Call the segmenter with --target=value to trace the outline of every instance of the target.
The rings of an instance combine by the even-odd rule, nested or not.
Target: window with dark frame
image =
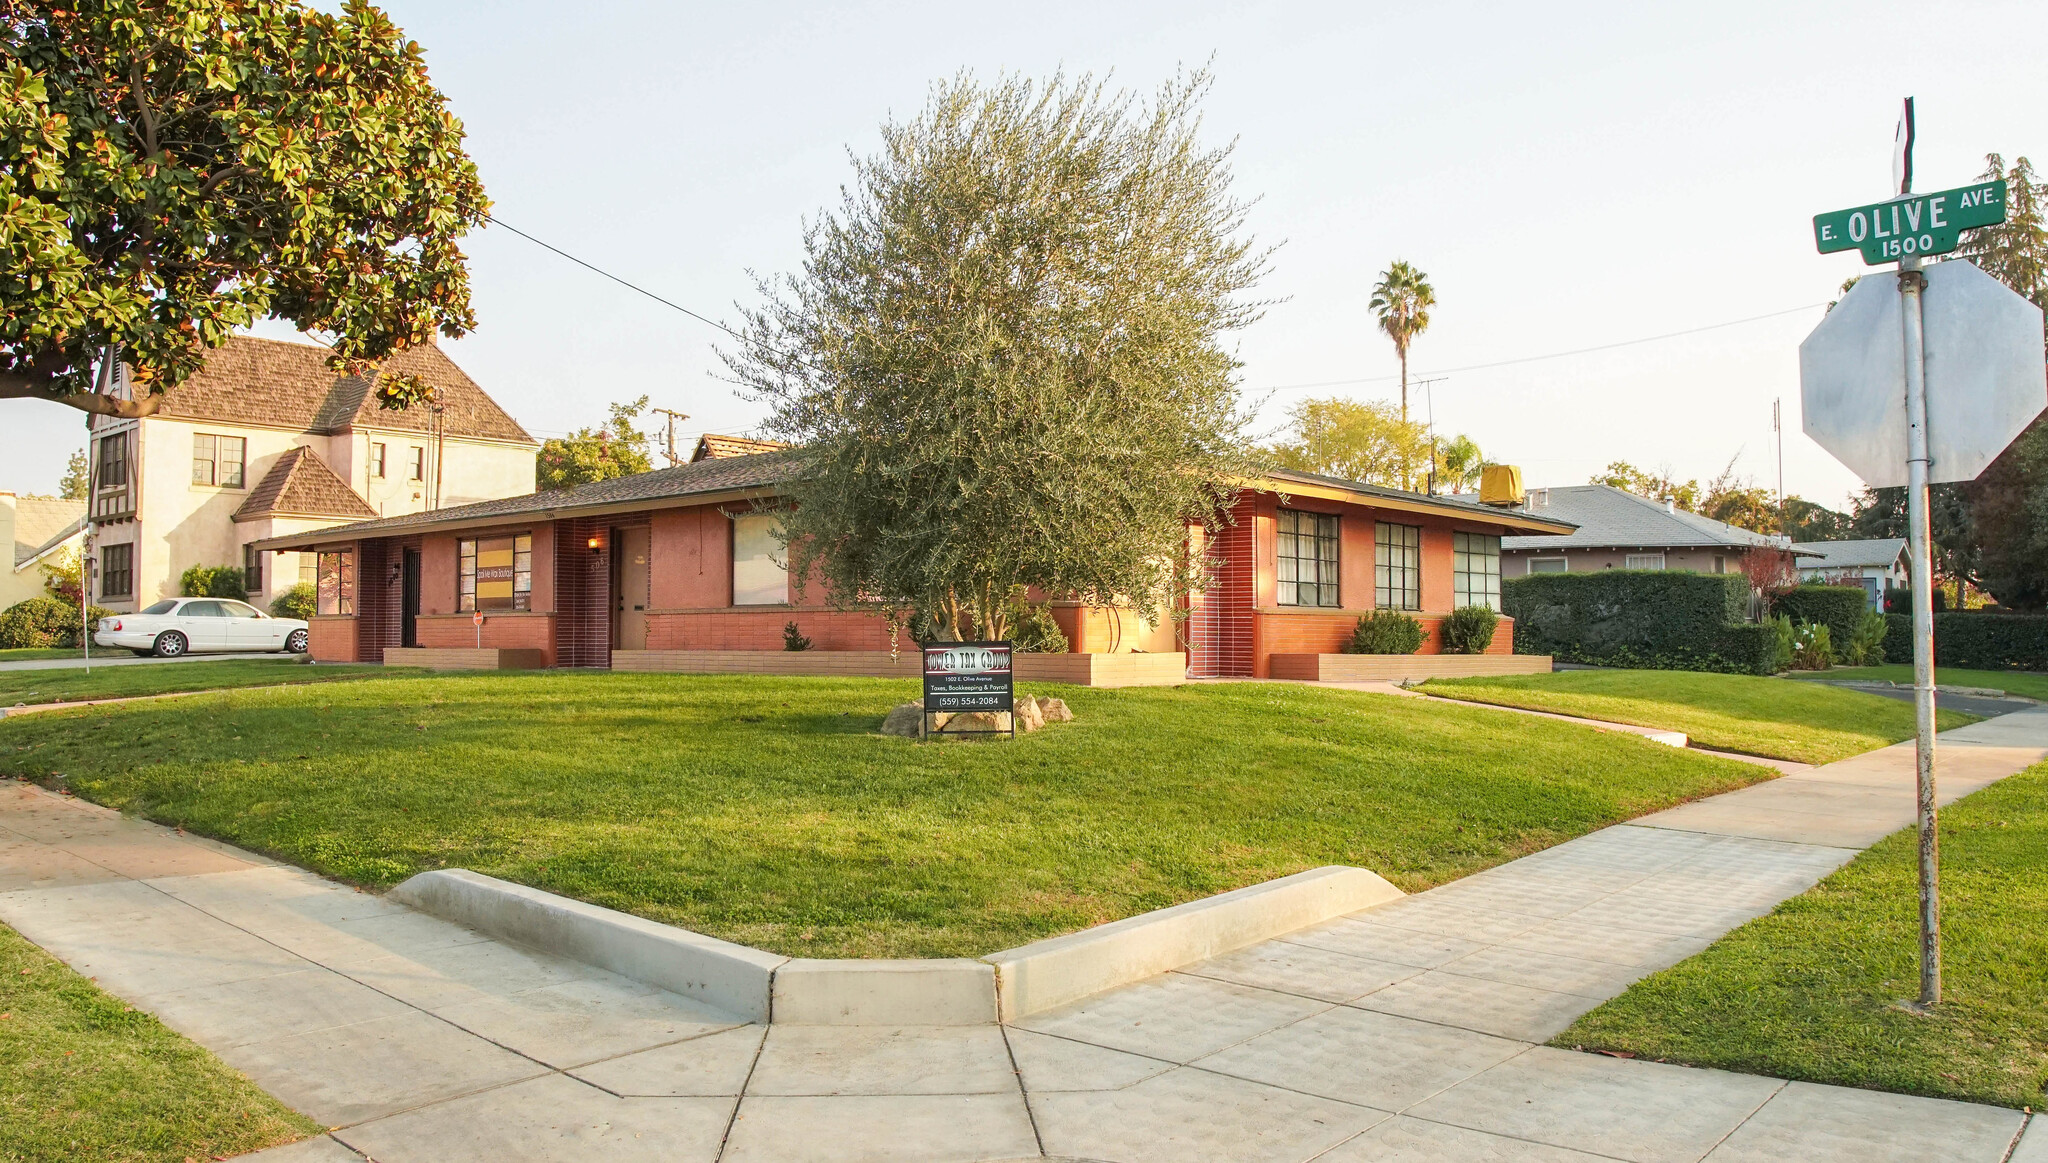
[[[423,447],[415,446],[410,448],[409,480],[417,482],[424,481],[425,451]]]
[[[371,442],[370,447],[369,464],[370,476],[380,479],[384,478],[386,474],[386,445],[381,442]]]
[[[1420,554],[1421,527],[1378,523],[1375,528],[1375,607],[1405,610],[1420,610]]]
[[[532,568],[531,534],[522,533],[496,538],[459,540],[458,609],[464,612],[495,609],[526,610],[530,608]]]
[[[1460,608],[1468,606],[1485,606],[1498,612],[1501,608],[1500,569],[1500,536],[1456,531],[1453,536],[1454,606]]]
[[[132,544],[123,543],[100,547],[100,562],[101,598],[106,599],[131,597],[133,592],[132,553]]]
[[[243,566],[245,590],[252,595],[263,590],[263,568],[262,553],[252,544],[244,544],[243,549]]]
[[[1339,576],[1339,518],[1335,515],[1281,509],[1278,514],[1277,563],[1279,604],[1287,606],[1340,607]]]
[[[100,437],[99,448],[97,488],[102,491],[124,488],[128,485],[128,466],[126,453],[129,433],[123,431]]]
[[[354,615],[355,564],[353,549],[319,551],[317,557],[316,612],[323,615]]]
[[[235,488],[243,488],[246,441],[241,437],[199,433],[194,435],[192,481],[196,485]]]

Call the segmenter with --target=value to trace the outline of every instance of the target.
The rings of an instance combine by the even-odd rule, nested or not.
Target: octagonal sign
[[[1967,261],[1954,259],[1926,266],[1923,312],[1931,482],[1971,481],[2048,406],[2048,363],[2044,363],[2042,311]],[[1897,277],[1887,271],[1861,278],[1800,346],[1803,430],[1873,488],[1907,484],[1904,345]]]

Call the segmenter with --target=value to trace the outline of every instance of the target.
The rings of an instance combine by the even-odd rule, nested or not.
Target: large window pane
[[[200,485],[214,485],[216,481],[218,441],[215,436],[204,434],[195,434],[194,441],[192,471],[192,483]]]
[[[1495,535],[1458,532],[1453,535],[1454,561],[1454,606],[1459,607],[1477,605],[1499,610],[1501,606],[1500,591],[1500,538]]]
[[[530,608],[531,574],[531,534],[518,535],[475,540],[466,539],[459,541],[458,609],[462,611],[485,610],[525,610]]]
[[[733,523],[733,558],[732,573],[734,605],[765,605],[786,603],[788,599],[787,568],[779,518],[770,515],[750,514],[735,517]]]
[[[1420,527],[1379,523],[1375,529],[1375,603],[1377,607],[1407,610],[1420,609]]]
[[[352,615],[355,574],[353,550],[323,551],[318,554],[317,577],[317,612],[324,615]]]
[[[1340,605],[1338,578],[1338,518],[1334,515],[1282,510],[1278,514],[1277,562],[1278,603],[1291,606],[1336,607]]]

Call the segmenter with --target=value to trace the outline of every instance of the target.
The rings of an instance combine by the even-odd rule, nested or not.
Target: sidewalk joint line
[[[1009,1026],[1005,1023],[998,1022],[998,1030],[1011,1066],[1013,1079],[1026,1113],[1039,1154],[1043,1156],[1046,1152],[1042,1134],[1038,1126],[1036,1115],[1009,1037]]]

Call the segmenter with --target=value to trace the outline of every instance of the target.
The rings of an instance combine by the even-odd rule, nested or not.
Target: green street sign
[[[1907,256],[1943,254],[1956,250],[1961,230],[2003,223],[2007,209],[2007,183],[2001,180],[1927,194],[1915,194],[1880,203],[1817,215],[1813,220],[1816,243],[1821,254],[1859,248],[1867,265],[1890,263]]]

